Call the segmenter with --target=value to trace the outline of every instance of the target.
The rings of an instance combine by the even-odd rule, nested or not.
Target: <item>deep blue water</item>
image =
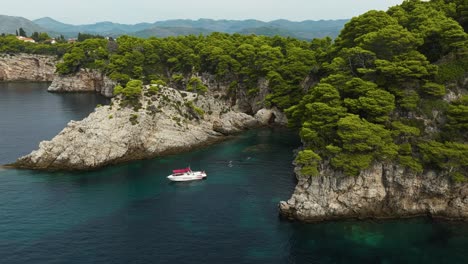
[[[295,185],[291,163],[293,150],[300,145],[296,133],[282,129],[261,129],[242,134],[222,143],[189,153],[109,167],[90,172],[40,172],[24,170],[0,170],[0,263],[468,263],[468,225],[464,223],[433,221],[426,219],[383,221],[351,221],[310,224],[293,223],[279,219],[277,215],[277,203],[290,197]],[[45,86],[35,84],[26,90],[41,97],[42,106],[35,97],[20,97],[22,90],[8,89],[7,95],[18,100],[16,104],[8,103],[0,88],[0,132],[0,142],[23,148],[34,148],[40,140],[49,138],[59,131],[58,123],[84,116],[98,103],[93,95],[81,100],[70,99],[79,94],[49,94],[43,91]],[[208,180],[186,183],[171,183],[165,178],[172,169],[189,165],[194,169],[205,169],[208,174]],[[14,122],[3,122],[6,111],[18,120],[37,119],[28,124],[18,124]],[[16,149],[12,148],[5,150],[1,144],[3,157],[12,160],[16,159]],[[32,137],[33,132],[45,138]],[[4,135],[3,131],[17,131]],[[34,113],[28,112],[34,104]]]
[[[15,161],[17,157],[28,154],[32,150],[37,148],[40,141],[50,139],[63,129],[70,120],[80,120],[87,116],[94,109],[97,104],[108,104],[108,99],[98,95],[90,93],[79,93],[65,94],[48,93],[47,90],[49,83],[4,83],[0,82],[0,164],[3,164]]]

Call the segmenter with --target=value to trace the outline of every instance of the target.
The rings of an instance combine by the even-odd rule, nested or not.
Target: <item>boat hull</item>
[[[206,173],[198,171],[194,172],[185,173],[180,175],[170,175],[166,177],[169,179],[169,180],[179,182],[184,181],[188,181],[201,180],[206,178],[207,177]]]

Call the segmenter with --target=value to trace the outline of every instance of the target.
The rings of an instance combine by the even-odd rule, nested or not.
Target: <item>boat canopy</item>
[[[177,174],[189,172],[192,170],[190,168],[186,168],[184,169],[179,169],[173,170],[173,174]]]

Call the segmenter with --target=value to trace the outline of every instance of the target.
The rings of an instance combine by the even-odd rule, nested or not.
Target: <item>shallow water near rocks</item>
[[[188,153],[129,163],[89,172],[41,172],[25,170],[0,169],[0,263],[468,263],[468,224],[421,219],[379,221],[348,221],[308,224],[285,221],[278,218],[277,203],[290,197],[296,183],[291,166],[293,150],[301,145],[296,132],[283,129],[261,129],[247,132],[221,143]],[[101,99],[97,95],[87,94],[88,99],[82,99],[81,94],[50,94],[45,92],[46,84],[26,84],[7,89],[8,96],[21,101],[10,104],[0,83],[0,138],[2,161],[14,161],[18,154],[17,148],[3,148],[7,144],[15,146],[26,154],[37,147],[40,140],[51,139],[71,119],[78,119],[87,115]],[[194,169],[204,169],[208,174],[207,180],[174,184],[166,179],[171,170],[189,165]],[[50,107],[55,104],[71,111]],[[12,118],[4,119],[9,114]],[[29,117],[34,120],[26,122]]]

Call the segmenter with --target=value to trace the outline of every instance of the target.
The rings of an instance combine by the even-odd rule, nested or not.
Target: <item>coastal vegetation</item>
[[[235,97],[242,88],[251,95],[259,91],[257,86],[259,78],[265,78],[269,81],[272,92],[268,96],[266,104],[284,109],[298,103],[302,95],[302,90],[300,84],[313,70],[318,68],[316,50],[325,49],[332,43],[330,38],[309,42],[285,37],[244,36],[237,34],[232,35],[220,33],[214,33],[208,36],[195,36],[173,37],[160,39],[156,38],[144,39],[127,36],[122,36],[115,40],[97,39],[87,39],[69,47],[67,52],[63,57],[63,62],[57,65],[57,71],[61,74],[72,74],[82,68],[96,69],[105,73],[112,79],[124,85],[131,80],[141,80],[144,84],[148,84],[155,80],[159,80],[172,86],[203,94],[207,92],[208,88],[197,75],[203,73],[208,73],[215,76],[216,80],[230,83],[230,96]]]
[[[461,82],[467,77],[468,39],[466,32],[466,1],[406,1],[401,5],[390,8],[387,12],[371,11],[353,19],[347,24],[328,52],[322,58],[320,72],[322,77],[319,83],[305,94],[300,103],[286,109],[293,125],[300,127],[304,148],[299,154],[296,161],[305,176],[316,176],[320,164],[316,161],[321,160],[348,175],[355,175],[375,162],[392,162],[403,166],[417,173],[429,168],[446,171],[455,181],[466,181],[468,175],[467,112],[467,98],[453,86],[451,93],[458,93],[456,101],[444,96],[449,92],[447,84]]]
[[[16,35],[5,35],[0,37],[0,53],[14,54],[19,53],[41,54],[48,55],[56,55],[60,57],[64,55],[68,51],[71,46],[69,43],[59,42],[55,44],[46,43],[42,42],[36,43],[25,42],[21,40],[17,39]],[[46,35],[34,32],[32,37],[37,37],[39,41],[46,37],[44,36]]]

